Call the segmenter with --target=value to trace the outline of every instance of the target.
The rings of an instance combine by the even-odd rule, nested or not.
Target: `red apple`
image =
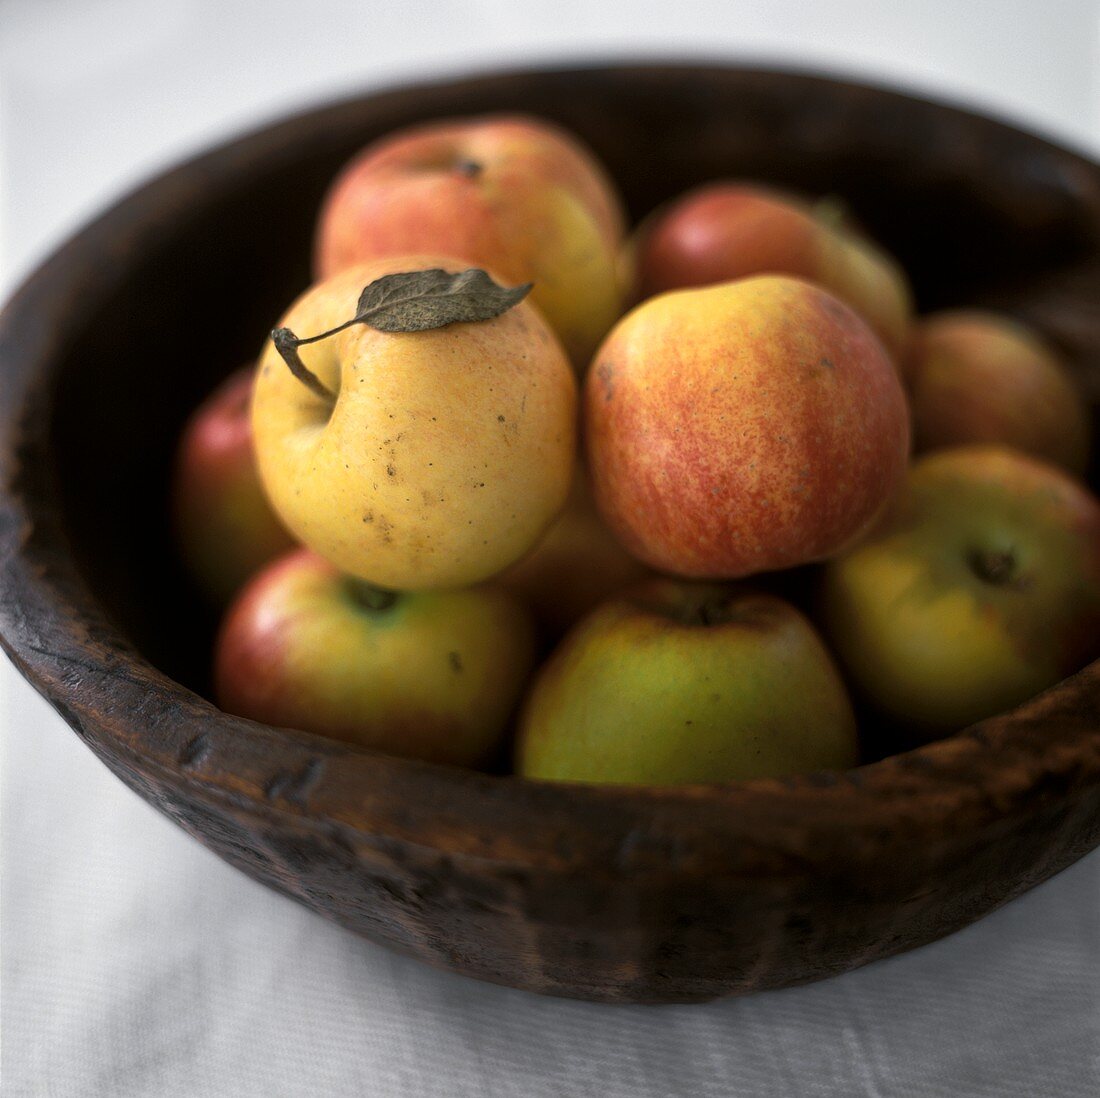
[[[254,455],[249,411],[255,371],[246,367],[233,374],[194,412],[184,429],[177,451],[173,495],[174,526],[181,557],[198,585],[213,603],[225,603],[253,572],[295,543],[276,517],[262,489]]]
[[[908,334],[912,307],[909,286],[901,266],[866,237],[832,214],[823,212],[798,197],[755,184],[722,181],[693,190],[649,216],[637,235],[636,256],[639,292],[642,298],[673,289],[712,284],[765,273],[794,275],[816,282],[858,312],[873,328],[894,356],[902,354]]]
[[[630,552],[659,570],[695,578],[732,578],[791,567],[828,557],[857,539],[871,524],[901,481],[909,455],[908,410],[898,374],[878,339],[854,311],[815,285],[788,277],[764,276],[702,289],[678,291],[649,299],[616,325],[598,352],[585,387],[585,423],[594,494],[602,513]]]
[[[430,123],[401,130],[367,147],[340,173],[325,201],[318,226],[315,265],[319,278],[326,278],[351,265],[397,253],[440,252],[494,271],[511,284],[533,282],[531,299],[556,331],[577,367],[583,369],[596,345],[620,313],[623,295],[617,261],[623,230],[622,206],[612,183],[591,152],[563,130],[539,119],[502,115]]]
[[[916,327],[905,366],[912,412],[915,449],[920,452],[971,443],[1000,443],[1058,464],[1074,473],[1083,474],[1089,453],[1090,423],[1085,398],[1053,348],[1029,327],[1007,316],[976,310],[955,310],[929,315]]]
[[[619,543],[601,518],[592,499],[585,470],[579,468],[566,508],[531,552],[495,578],[496,582],[517,594],[531,609],[547,637],[556,638],[602,601],[651,574],[648,568],[629,554]]]
[[[220,706],[231,713],[280,726],[292,727],[399,755],[460,765],[478,765],[496,752],[535,658],[533,628],[528,614],[512,595],[491,586],[418,594],[387,592],[346,576],[311,551],[298,549],[273,563],[250,582],[227,613],[216,646],[215,687]]]

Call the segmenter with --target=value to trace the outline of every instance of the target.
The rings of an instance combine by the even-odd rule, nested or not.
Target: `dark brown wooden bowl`
[[[283,121],[184,164],[126,198],[55,253],[9,302],[0,327],[2,382],[0,541],[2,642],[17,666],[116,775],[230,863],[352,930],[445,968],[534,991],[609,1001],[690,1001],[813,980],[931,941],[964,926],[1070,864],[1100,841],[1100,665],[1094,664],[1024,707],[933,745],[850,771],[734,785],[672,789],[558,786],[418,764],[227,716],[204,699],[211,628],[175,562],[165,515],[170,454],[181,421],[216,379],[253,354],[283,307],[306,283],[312,220],[326,182],[364,141],[421,118],[505,109],[538,112],[579,132],[613,169],[636,217],[691,184],[730,173],[846,197],[862,223],[898,255],[912,275],[923,307],[974,302],[1001,305],[1029,318],[1062,347],[1096,399],[1100,396],[1100,169],[1080,156],[989,119],[878,89],[798,75],[712,66],[617,66],[495,75],[368,95]]]

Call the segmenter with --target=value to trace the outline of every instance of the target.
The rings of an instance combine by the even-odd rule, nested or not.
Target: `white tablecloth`
[[[1100,1093],[1100,851],[971,928],[931,947],[810,987],[691,1007],[609,1007],[539,998],[441,973],[350,936],[231,870],[122,787],[5,663],[0,666],[0,730],[3,736],[2,991],[3,1093],[16,1096],[151,1098],[392,1095],[427,1096],[882,1096],[1066,1098]],[[525,59],[665,53],[770,57],[865,73],[986,104],[1097,151],[1100,142],[1100,7],[1093,1],[891,4],[880,0],[598,4],[578,0],[291,4],[205,0],[4,0],[0,5],[0,287],[5,291],[58,240],[112,196],[186,152],[301,103],[396,78]]]

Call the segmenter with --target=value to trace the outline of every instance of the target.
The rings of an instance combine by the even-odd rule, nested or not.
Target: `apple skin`
[[[583,468],[578,468],[571,494],[564,510],[540,541],[528,555],[496,577],[495,582],[515,593],[532,611],[546,639],[557,640],[577,621],[604,600],[650,576],[651,570],[627,553],[607,527],[595,507]]]
[[[823,576],[823,617],[828,637],[857,691],[916,741],[932,739],[1018,705],[1100,655],[1100,503],[1084,486],[1056,467],[1003,447],[969,446],[931,453],[915,462],[904,490],[871,537],[825,566]]]
[[[955,310],[929,315],[916,326],[905,369],[910,396],[915,451],[922,452],[971,443],[1003,444],[1060,465],[1079,476],[1086,468],[1090,443],[1090,422],[1085,399],[1055,352],[1033,330],[1007,316],[976,310]]]
[[[815,285],[783,276],[762,276],[705,288],[679,291],[648,299],[615,326],[597,354],[585,388],[585,430],[595,501],[626,549],[657,570],[691,578],[723,579],[788,568],[828,557],[854,541],[869,527],[902,480],[909,452],[908,410],[898,375],[880,342],[856,313]]]
[[[487,579],[527,553],[561,510],[569,492],[576,450],[576,381],[561,347],[538,311],[524,301],[495,319],[412,333],[383,333],[360,324],[300,350],[302,360],[338,398],[333,408],[294,377],[269,339],[260,361],[252,417],[257,456],[265,489],[278,514],[299,540],[348,573],[388,589],[421,590],[464,586]],[[466,264],[451,257],[390,257],[344,271],[308,290],[279,322],[301,336],[325,331],[353,316],[361,289],[384,274],[436,267],[461,272]]]
[[[637,234],[636,258],[639,295],[643,298],[675,289],[712,284],[766,273],[791,275],[816,282],[858,312],[875,331],[895,359],[903,353],[909,333],[912,311],[912,295],[902,267],[864,236],[832,218],[815,216],[815,206],[785,192],[748,183],[721,181],[695,189],[650,215]]]
[[[479,766],[497,751],[534,661],[534,634],[529,615],[514,597],[490,585],[455,591],[390,595],[393,604],[372,609],[368,599],[386,595],[347,577],[311,551],[298,549],[279,559],[251,581],[227,612],[215,648],[215,691],[220,706],[230,713],[279,726],[291,727],[397,755],[465,766]]]
[[[213,605],[224,605],[256,570],[294,545],[293,539],[275,515],[263,491],[255,461],[249,411],[255,370],[249,366],[232,374],[193,413],[184,427],[176,454],[172,494],[173,523],[180,556],[198,587]]]
[[[442,252],[498,272],[509,284],[534,283],[531,299],[555,329],[578,370],[584,370],[598,342],[622,312],[623,293],[617,262],[625,218],[616,190],[596,158],[571,135],[541,120],[520,116],[492,115],[432,123],[404,129],[365,148],[338,176],[324,201],[317,231],[315,270],[323,279],[352,264],[395,253]]]
[[[517,771],[526,777],[576,781],[664,785],[732,781],[854,766],[858,761],[857,729],[846,691],[829,655],[810,623],[793,607],[774,596],[722,586],[657,579],[602,605],[572,630],[537,675],[521,715],[517,740]]]

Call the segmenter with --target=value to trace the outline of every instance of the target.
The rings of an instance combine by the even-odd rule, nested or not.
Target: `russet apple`
[[[607,527],[595,507],[583,468],[579,468],[570,497],[563,512],[528,555],[496,577],[494,581],[512,591],[531,608],[546,636],[557,638],[600,602],[648,576],[651,570],[626,552]]]
[[[230,608],[217,639],[215,666],[216,695],[223,710],[278,726],[292,727],[398,755],[468,766],[481,764],[496,751],[534,660],[534,638],[530,616],[513,596],[489,585],[462,590],[411,594],[385,592],[346,576],[311,551],[297,549],[254,577]]]
[[[257,455],[264,486],[278,514],[298,539],[346,572],[385,588],[419,590],[464,586],[493,576],[528,551],[561,510],[570,489],[576,444],[576,380],[556,337],[536,310],[524,301],[494,319],[414,332],[383,332],[359,324],[299,350],[304,365],[336,396],[334,403],[304,386],[269,340],[260,362],[252,414]],[[360,290],[386,274],[437,268],[461,272],[463,263],[446,257],[390,257],[345,270],[313,287],[292,306],[282,323],[300,334],[326,331],[355,316]]]
[[[172,492],[173,523],[181,558],[196,584],[213,604],[224,604],[257,569],[292,546],[293,539],[275,515],[263,491],[254,457],[250,413],[254,368],[248,367],[235,372],[198,407],[186,424],[177,449]]]
[[[908,410],[898,374],[878,339],[854,311],[814,284],[782,276],[762,276],[705,288],[672,292],[647,300],[618,323],[599,350],[585,384],[585,431],[595,499],[608,523],[631,553],[659,570],[693,578],[735,578],[826,558],[857,539],[869,527],[902,480],[909,453]]]
[[[912,309],[911,293],[902,267],[861,233],[854,232],[835,217],[816,216],[814,206],[790,194],[755,184],[727,181],[708,184],[684,195],[649,216],[639,232],[636,248],[639,293],[643,298],[674,289],[718,283],[759,274],[787,274],[816,282],[861,314],[896,358],[902,353],[907,339]]]
[[[1014,706],[1050,686],[1100,654],[1100,503],[1084,486],[1056,467],[1003,447],[969,446],[931,453],[915,462],[903,492],[870,537],[824,567],[823,610],[827,633],[844,668],[873,707],[919,738],[934,738]]]
[[[1090,423],[1085,399],[1056,353],[1035,331],[1010,317],[979,310],[955,310],[929,315],[916,326],[904,370],[910,395],[915,451],[920,452],[969,443],[996,443],[1007,445],[1060,465],[1079,475],[1085,470],[1089,449]]]
[[[586,367],[592,351],[620,313],[623,295],[617,264],[625,217],[615,187],[594,156],[573,137],[545,121],[521,116],[491,115],[429,123],[399,131],[365,148],[338,176],[324,202],[317,231],[315,268],[322,279],[350,265],[392,254],[418,252],[444,253],[494,271],[511,284],[533,282],[532,299],[555,329],[579,371]]]
[[[675,784],[729,781],[853,766],[859,761],[856,726],[846,691],[825,647],[807,620],[787,603],[770,595],[715,585],[654,579],[597,608],[571,631],[539,673],[523,707],[517,738],[517,771],[526,777],[593,782]]]

